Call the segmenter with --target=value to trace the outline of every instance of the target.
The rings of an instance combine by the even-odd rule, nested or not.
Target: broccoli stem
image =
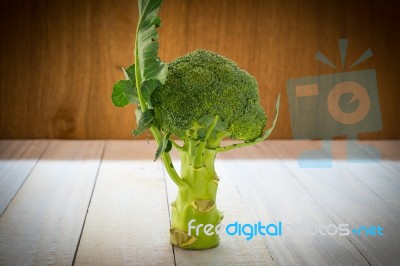
[[[163,163],[164,167],[174,183],[179,187],[186,187],[187,183],[180,177],[179,176],[174,167],[169,153],[163,152],[161,156]],[[162,135],[160,131],[157,127],[153,126],[151,126],[150,130],[155,138],[156,141],[159,146],[162,140]]]
[[[141,91],[141,78],[139,64],[138,53],[138,39],[136,39],[135,48],[135,75],[136,85],[138,96],[139,102],[139,106],[142,112],[148,111],[148,106],[143,97]],[[171,159],[169,153],[163,152],[161,156],[164,166],[169,175],[173,181],[176,185],[182,187],[186,187],[187,184],[180,178],[176,171],[174,167]],[[159,146],[163,138],[161,131],[155,126],[153,125],[149,128],[154,137]]]
[[[219,242],[219,236],[214,232],[215,227],[219,224],[223,217],[216,207],[216,199],[218,184],[218,178],[214,166],[216,151],[212,149],[205,148],[205,142],[189,140],[184,142],[183,148],[180,152],[181,156],[181,178],[189,185],[185,187],[179,186],[177,198],[171,205],[171,219],[170,240],[172,244],[185,249],[205,249],[218,246]],[[193,227],[189,235],[188,227],[190,220],[195,220],[191,226],[197,226],[203,223],[203,227],[199,228],[198,233]],[[212,235],[206,235],[204,228],[205,224],[211,224],[213,229],[211,231]],[[200,162],[198,158],[202,158]]]

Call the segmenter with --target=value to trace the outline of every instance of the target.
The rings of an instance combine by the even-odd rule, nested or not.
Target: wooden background
[[[135,0],[56,0],[2,0],[0,6],[0,138],[131,139],[130,131],[135,126],[133,107],[120,109],[113,106],[110,99],[113,83],[123,77],[120,67],[130,65],[133,61],[134,34],[137,20],[137,5]],[[283,93],[280,118],[272,138],[291,138],[290,122],[285,85],[288,78],[319,75],[338,72],[314,59],[316,51],[320,50],[337,65],[341,65],[337,40],[341,38],[349,38],[347,62],[352,63],[369,47],[375,55],[358,66],[354,70],[375,68],[377,73],[383,128],[381,132],[362,134],[361,138],[382,139],[398,139],[400,135],[398,124],[400,89],[399,75],[400,71],[400,8],[381,1],[333,0],[329,1],[311,0],[307,1],[285,0],[252,1],[236,0],[165,0],[161,12],[163,23],[160,32],[160,56],[165,62],[198,48],[213,50],[232,59],[257,78],[263,104],[269,117],[273,116],[273,106],[278,94]]]

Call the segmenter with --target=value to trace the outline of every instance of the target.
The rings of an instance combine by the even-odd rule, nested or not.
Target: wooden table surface
[[[285,225],[299,226],[295,231],[286,226],[282,236],[256,236],[248,242],[244,236],[221,235],[220,247],[203,251],[189,251],[172,247],[169,243],[169,206],[176,194],[176,188],[164,171],[160,161],[152,162],[156,146],[154,142],[134,141],[1,140],[0,148],[0,265],[177,265],[400,265],[400,141],[368,141],[370,145],[377,147],[382,155],[381,160],[374,162],[350,163],[346,161],[346,141],[334,141],[333,146],[333,166],[329,168],[299,168],[298,156],[307,149],[317,148],[320,143],[316,141],[269,141],[250,147],[219,154],[215,165],[220,178],[217,205],[224,213],[223,225],[237,221],[242,224],[261,222],[265,224],[281,221]],[[362,226],[379,226],[383,228],[383,235],[338,235],[332,231],[342,224],[348,224],[350,229]],[[301,225],[316,228],[331,228],[331,234],[320,234],[310,235],[303,231]]]

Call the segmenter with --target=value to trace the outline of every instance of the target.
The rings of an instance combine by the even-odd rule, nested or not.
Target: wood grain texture
[[[45,141],[30,141],[32,140],[16,141],[4,140],[0,142],[0,217],[1,217],[9,204],[26,179],[29,174],[32,170],[49,143]]]
[[[0,265],[71,265],[73,260],[85,217],[98,169],[104,145],[103,141],[88,142],[76,141],[52,141],[22,187],[0,219]]]
[[[348,144],[346,141],[338,141],[333,143],[333,149],[337,151],[334,158],[337,167],[341,168],[352,175],[367,187],[381,199],[385,202],[388,207],[392,209],[393,213],[396,213],[400,219],[400,164],[398,163],[400,154],[400,141],[362,141],[358,144],[374,147],[380,152],[381,158],[371,163],[348,163],[345,156],[347,152]],[[365,155],[366,151],[362,150]]]
[[[277,160],[275,155],[271,155],[272,151],[268,147],[266,142],[252,147],[235,152],[229,152],[222,154],[227,171],[231,176],[239,191],[246,201],[248,209],[252,210],[259,220],[268,223],[282,222],[284,227],[282,237],[262,237],[274,260],[279,265],[368,265],[368,263],[347,238],[337,235],[311,235],[306,232],[315,226],[327,226],[333,223],[332,219],[325,213],[324,209],[311,197],[300,183],[294,178],[292,173],[286,169],[284,162],[293,160]],[[280,148],[280,142],[273,142],[272,146]],[[296,146],[295,150],[303,146]],[[263,156],[270,159],[262,159]]]
[[[366,163],[343,166],[343,162],[339,162],[331,168],[299,168],[297,160],[282,160],[286,167],[293,176],[336,225],[343,223],[349,224],[351,228],[357,228],[363,225],[369,227],[378,225],[385,229],[382,237],[350,234],[347,238],[368,261],[372,265],[396,265],[400,260],[400,241],[400,234],[398,230],[400,223],[400,214],[388,200],[393,200],[394,195],[390,188],[384,192],[390,185],[398,189],[398,174],[389,174],[381,168],[381,171],[371,170],[375,167],[382,168],[379,164],[374,166]],[[311,148],[310,142],[302,146],[295,146],[290,142],[281,141],[281,145],[262,145],[263,152],[270,150],[280,158],[285,158],[289,154],[297,153]],[[360,167],[364,169],[360,172]]]
[[[397,265],[399,260],[400,218],[398,197],[400,162],[400,141],[367,141],[382,152],[382,160],[375,164],[348,164],[345,160],[345,141],[335,141],[333,147],[333,168],[323,169],[299,169],[297,158],[305,149],[316,149],[320,144],[316,141],[279,141],[266,142],[247,148],[219,154],[215,167],[220,178],[218,201],[218,208],[225,212],[224,224],[236,221],[243,223],[261,221],[267,223],[281,221],[285,224],[305,224],[318,226],[345,223],[352,227],[378,225],[384,227],[383,236],[338,236],[310,235],[292,232],[286,226],[281,237],[255,237],[250,241],[245,241],[243,236],[222,236],[221,244],[218,248],[202,251],[173,250],[168,240],[169,219],[168,214],[168,205],[175,197],[176,187],[162,171],[161,164],[152,162],[155,148],[154,142],[138,141],[105,141],[80,141],[0,141],[0,175],[17,176],[27,167],[12,161],[17,158],[29,160],[37,157],[36,151],[43,143],[45,151],[0,219],[0,265],[43,265],[47,264],[68,265],[125,265],[271,265]]]
[[[101,139],[108,138],[131,139],[130,133],[135,124],[132,107],[117,109],[111,103],[110,96],[113,83],[123,77],[119,67],[130,65],[133,61],[133,46],[137,15],[136,3],[132,0],[113,1],[109,0],[64,0],[54,1],[4,0],[0,4],[0,138],[48,138]],[[223,0],[219,1],[165,0],[161,12],[163,23],[160,32],[160,58],[168,62],[197,48],[213,50],[237,62],[239,66],[254,75],[259,83],[261,102],[270,118],[274,114],[273,106],[278,94],[282,93],[280,118],[272,138],[291,138],[290,121],[286,93],[286,79],[339,72],[313,59],[319,49],[337,65],[341,65],[337,42],[339,38],[349,38],[347,64],[352,63],[369,47],[375,56],[358,66],[354,70],[376,68],[383,125],[383,130],[379,132],[362,134],[361,138],[384,139],[400,138],[400,129],[397,125],[399,90],[400,57],[398,27],[399,4],[382,4],[378,1],[336,0],[323,1],[313,0],[301,1]]]
[[[154,142],[150,145],[144,141],[139,142],[117,141],[109,141],[107,143],[101,167],[79,247],[75,263],[77,265],[174,265],[174,258],[171,244],[169,244],[169,219],[165,184],[160,161],[152,162],[156,146]]]

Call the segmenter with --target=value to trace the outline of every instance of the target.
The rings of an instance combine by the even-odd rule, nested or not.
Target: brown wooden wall
[[[118,109],[112,105],[110,98],[113,82],[123,78],[120,67],[130,65],[133,61],[133,50],[134,36],[137,19],[137,3],[133,0],[2,0],[0,4],[0,138],[64,138],[85,139],[132,138],[130,133],[134,125],[133,107]],[[362,138],[391,139],[400,137],[398,122],[400,93],[400,8],[386,1],[323,0],[261,0],[257,1],[233,0],[165,0],[161,12],[163,23],[160,29],[160,56],[165,62],[198,48],[213,50],[232,59],[258,79],[262,102],[268,115],[273,117],[273,106],[278,94],[282,93],[280,118],[272,138],[291,138],[290,122],[285,84],[288,78],[319,75],[339,72],[313,59],[319,49],[336,64],[341,65],[337,42],[339,38],[349,38],[347,63],[353,62],[369,47],[375,55],[355,68],[357,70],[375,68],[377,75],[383,125],[383,130],[376,133],[363,134]]]

